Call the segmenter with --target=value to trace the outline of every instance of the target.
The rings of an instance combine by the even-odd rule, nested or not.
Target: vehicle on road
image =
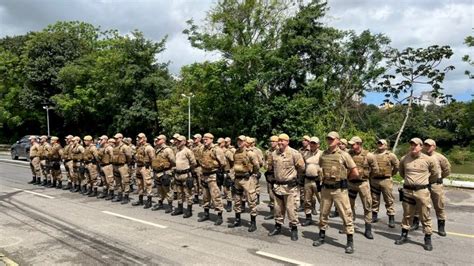
[[[11,152],[11,159],[13,160],[17,160],[21,157],[22,157],[26,158],[29,162],[29,154],[30,146],[31,146],[29,138],[32,135],[26,135],[22,137],[22,138],[12,145],[10,150]]]

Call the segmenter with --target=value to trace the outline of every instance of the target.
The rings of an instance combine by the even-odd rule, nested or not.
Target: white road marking
[[[46,198],[50,199],[54,199],[54,197],[47,195],[35,192],[22,189],[16,188],[12,188],[18,191],[21,191],[27,193],[32,194]]]
[[[162,225],[146,221],[142,220],[127,216],[111,212],[107,211],[102,211],[102,213],[103,213],[118,217],[133,221],[148,225],[156,227],[163,229],[167,228],[167,226]]]
[[[313,265],[311,264],[284,257],[270,253],[262,251],[257,251],[256,254],[274,259],[286,262],[297,265],[306,265],[304,266]]]

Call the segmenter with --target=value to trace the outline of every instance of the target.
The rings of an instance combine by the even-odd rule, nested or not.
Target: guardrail
[[[11,145],[9,144],[0,144],[0,151],[10,151],[10,149]]]

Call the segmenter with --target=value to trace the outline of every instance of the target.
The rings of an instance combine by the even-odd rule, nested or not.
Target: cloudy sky
[[[216,58],[216,54],[208,54],[191,47],[182,32],[186,26],[185,21],[192,18],[199,23],[216,0],[0,0],[0,37],[23,34],[29,31],[40,30],[46,26],[59,20],[78,20],[98,25],[103,29],[117,29],[124,34],[138,28],[144,32],[147,38],[159,40],[168,34],[167,50],[158,59],[171,62],[170,68],[173,73],[178,74],[181,66],[198,61],[211,60]],[[425,47],[432,44],[449,45],[454,49],[454,55],[447,63],[455,66],[456,70],[448,74],[444,85],[446,94],[453,94],[456,99],[469,101],[474,93],[474,83],[464,75],[464,70],[470,67],[460,59],[466,54],[474,55],[473,48],[469,49],[462,43],[467,35],[474,35],[474,0],[328,0],[330,11],[324,23],[342,29],[352,29],[359,32],[368,28],[373,32],[386,34],[392,41],[391,46],[402,49],[408,46],[417,47]],[[382,94],[371,94],[364,100],[371,103],[380,103],[383,98]]]

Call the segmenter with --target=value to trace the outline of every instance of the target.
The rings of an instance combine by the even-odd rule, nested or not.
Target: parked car
[[[23,157],[27,159],[29,162],[29,158],[30,142],[29,137],[32,135],[26,135],[19,140],[11,146],[11,160],[16,160],[20,158],[18,157]]]

